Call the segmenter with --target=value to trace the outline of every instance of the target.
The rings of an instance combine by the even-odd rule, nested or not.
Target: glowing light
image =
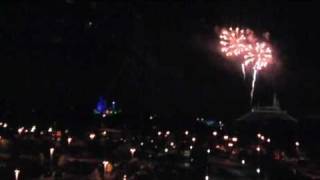
[[[262,151],[261,150],[261,149],[258,145],[256,148],[257,153],[258,152]]]
[[[244,164],[246,163],[244,159],[242,159],[241,162],[242,165],[246,165]]]
[[[70,137],[68,137],[67,141],[68,145],[70,145],[72,141],[72,138]]]
[[[170,135],[170,131],[166,131],[166,136],[169,136]]]
[[[102,135],[105,136],[107,135],[107,131],[106,130],[102,132]]]
[[[237,142],[238,140],[238,138],[237,137],[233,137],[232,140],[233,142]]]
[[[49,127],[48,129],[48,133],[51,133],[52,131],[52,127]]]
[[[228,135],[224,135],[223,138],[224,140],[228,140],[229,138],[229,136]]]
[[[210,154],[211,150],[209,149],[207,149],[207,153]]]
[[[94,133],[90,133],[89,136],[90,140],[93,140],[94,139],[96,135]]]
[[[145,144],[142,142],[141,141],[140,146],[143,146]]]
[[[196,138],[194,137],[192,137],[192,142],[195,142],[196,140]]]
[[[217,131],[213,131],[212,135],[213,133],[213,136],[217,136],[218,132],[217,134]]]
[[[271,141],[270,137],[269,139],[268,137],[267,142],[270,143]]]
[[[300,144],[297,140],[295,143],[296,148],[297,147],[301,146],[300,145]]]
[[[233,143],[229,142],[228,145],[228,147],[233,147],[235,145]]]
[[[34,133],[36,129],[36,127],[37,126],[33,125],[30,131],[30,132]]]
[[[15,176],[15,180],[18,180],[19,178],[20,170],[19,169],[15,169],[14,172]]]
[[[50,148],[49,151],[50,155],[50,159],[53,160],[53,156],[55,149],[54,148]]]
[[[189,131],[185,131],[185,135],[188,136],[189,135]]]
[[[256,171],[257,174],[260,174],[261,172],[260,168],[257,168]]]
[[[23,132],[24,128],[25,127],[22,127],[18,129],[18,134],[21,134]]]
[[[7,128],[8,124],[6,123],[4,123],[3,126],[3,128]]]
[[[162,132],[160,131],[158,131],[157,135],[158,133],[158,136],[161,136]]]
[[[154,140],[152,139],[151,138],[150,143],[154,143]]]
[[[259,134],[258,132],[257,137],[260,138],[261,136],[260,132]]]
[[[165,148],[164,151],[166,154],[168,152],[168,148]]]
[[[127,180],[127,176],[128,175],[124,174],[122,180]]]
[[[190,144],[189,149],[192,150],[193,148],[192,144],[191,146]]]
[[[172,142],[171,141],[170,146],[174,146],[174,142]]]
[[[134,155],[136,151],[136,149],[134,148],[130,148],[129,152],[130,151],[132,157],[134,157]]]
[[[102,162],[104,169],[104,173],[111,173],[113,169],[113,168],[112,164],[108,161],[104,161]]]
[[[205,180],[209,180],[209,176],[207,174],[205,177]]]

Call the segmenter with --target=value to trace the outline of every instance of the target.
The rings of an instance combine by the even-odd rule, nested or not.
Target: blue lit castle
[[[100,97],[98,103],[97,101],[96,108],[94,110],[94,114],[99,115],[104,118],[117,115],[122,112],[121,111],[117,106],[115,101],[112,101],[111,106],[108,106],[107,102],[106,101],[103,97]]]

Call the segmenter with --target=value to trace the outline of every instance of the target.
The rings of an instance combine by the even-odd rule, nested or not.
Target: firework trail
[[[264,42],[257,42],[254,47],[250,46],[249,47],[250,50],[248,50],[246,55],[244,55],[245,63],[244,61],[244,66],[246,66],[252,63],[253,63],[253,68],[252,66],[253,71],[253,75],[251,91],[250,96],[251,96],[251,100],[252,102],[255,88],[256,77],[259,71],[268,66],[272,61],[272,52],[270,47]]]

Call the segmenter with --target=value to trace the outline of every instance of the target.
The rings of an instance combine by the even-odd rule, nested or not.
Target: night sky
[[[314,3],[260,4],[242,3],[210,3],[203,1],[195,3],[162,3],[158,2],[140,3],[79,2],[75,0],[35,3],[25,2],[1,3],[0,8],[0,83],[0,114],[2,118],[22,122],[43,122],[58,121],[63,122],[90,121],[90,116],[100,95],[110,101],[114,100],[118,101],[123,111],[132,114],[147,114],[151,112],[166,117],[173,117],[179,115],[194,117],[198,115],[222,119],[231,119],[236,118],[250,109],[249,93],[250,89],[250,79],[243,81],[239,64],[226,59],[216,51],[217,36],[215,32],[216,27],[235,25],[249,27],[258,33],[271,32],[271,42],[276,52],[276,63],[258,76],[255,104],[271,104],[273,92],[278,94],[282,108],[299,117],[319,113],[320,89],[319,84],[320,76],[318,59],[319,37],[318,17],[319,7]]]

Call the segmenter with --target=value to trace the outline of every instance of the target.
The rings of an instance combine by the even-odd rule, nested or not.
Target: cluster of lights
[[[9,125],[5,122],[0,122],[0,127],[7,128],[8,126]]]

